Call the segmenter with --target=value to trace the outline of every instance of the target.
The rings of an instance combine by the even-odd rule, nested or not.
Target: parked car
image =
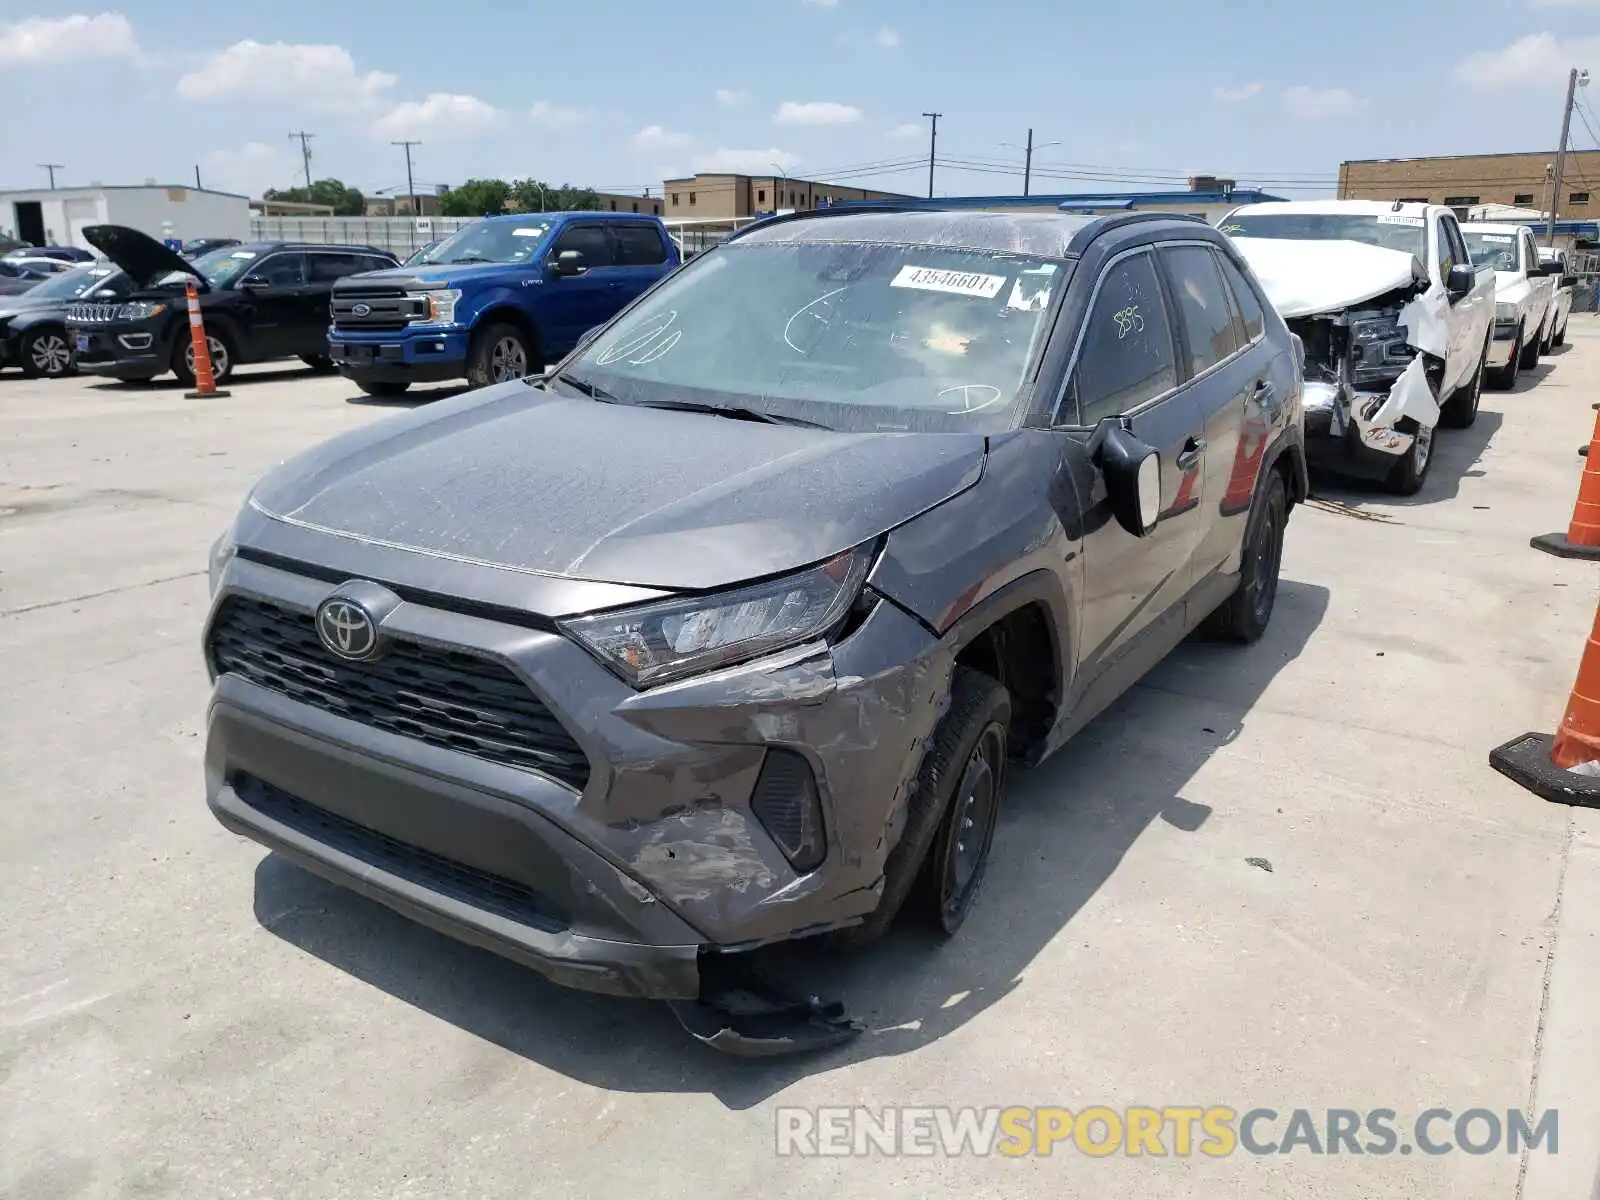
[[[413,382],[466,378],[473,386],[519,378],[566,354],[583,332],[603,322],[678,265],[678,252],[660,219],[648,215],[577,212],[508,215],[475,221],[443,241],[419,263],[400,272],[342,280],[335,289],[328,351],[339,370],[370,395],[402,394]]]
[[[192,239],[184,243],[182,252],[186,258],[194,259],[218,249],[237,246],[242,244],[242,240],[222,237]]]
[[[219,249],[190,261],[141,232],[125,226],[101,225],[86,227],[83,236],[126,272],[135,288],[123,303],[80,302],[67,311],[78,369],[127,381],[148,380],[170,371],[186,386],[194,383],[194,355],[185,302],[185,279],[196,279],[214,378],[224,381],[238,364],[296,357],[317,369],[332,369],[325,352],[329,296],[335,280],[352,273],[396,266],[394,257],[368,248],[281,242],[247,244]]]
[[[834,1009],[779,1001],[752,1019],[729,992],[748,947],[825,932],[846,943],[870,943],[902,912],[949,936],[961,927],[979,891],[1011,761],[1037,762],[1060,746],[1198,626],[1251,643],[1272,619],[1287,518],[1307,493],[1299,368],[1292,337],[1227,239],[1194,217],[828,210],[763,221],[695,259],[611,319],[547,375],[469,392],[348,433],[272,471],[213,549],[205,653],[212,683],[205,762],[207,802],[223,825],[428,925],[529,965],[561,985],[669,1001],[694,1034],[725,1050],[801,1049],[854,1031]]]
[[[400,264],[407,267],[430,261],[432,253],[440,244],[440,240],[434,240],[417,249]]]
[[[1358,201],[1267,202],[1237,208],[1219,223],[1253,267],[1276,308],[1303,343],[1306,384],[1306,438],[1313,462],[1382,480],[1391,491],[1406,495],[1420,491],[1430,467],[1436,426],[1467,427],[1476,421],[1491,337],[1495,277],[1474,265],[1455,214],[1443,205]]]
[[[8,296],[24,293],[50,276],[45,272],[35,267],[23,265],[4,259],[0,259],[0,296]]]
[[[81,299],[100,302],[122,300],[132,289],[127,276],[111,263],[93,263],[80,266],[40,282],[23,294],[0,301],[0,366],[17,366],[29,377],[57,377],[74,372],[72,343],[65,327],[66,310]]]
[[[68,246],[53,246],[35,247],[25,245],[17,245],[6,252],[6,257],[13,259],[22,257],[35,258],[45,258],[70,263],[81,264],[93,261],[95,255],[78,247]]]
[[[1466,223],[1461,228],[1474,263],[1495,270],[1495,312],[1494,337],[1490,352],[1490,386],[1507,391],[1514,386],[1519,370],[1535,368],[1543,351],[1549,347],[1556,310],[1555,299],[1557,281],[1540,260],[1534,235],[1528,227],[1514,224]]]
[[[1550,323],[1549,347],[1565,345],[1567,327],[1575,297],[1577,277],[1572,268],[1568,251],[1553,248],[1539,247],[1540,262],[1555,280],[1554,313]]]

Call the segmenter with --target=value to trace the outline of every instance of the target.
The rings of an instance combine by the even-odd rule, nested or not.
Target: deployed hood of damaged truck
[[[1343,310],[1403,288],[1416,293],[1430,286],[1425,271],[1414,255],[1353,241],[1326,241],[1239,237],[1232,242],[1249,263],[1274,307],[1285,319]]]
[[[987,441],[978,433],[845,433],[571,398],[518,382],[473,392],[347,433],[277,468],[252,493],[251,507],[271,518],[332,535],[504,569],[673,590],[711,589],[799,568],[874,538],[977,483]]]

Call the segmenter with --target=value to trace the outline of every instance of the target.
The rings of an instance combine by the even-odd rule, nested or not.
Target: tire
[[[1240,582],[1236,591],[1206,618],[1201,630],[1208,635],[1239,644],[1250,644],[1259,640],[1269,626],[1275,603],[1281,566],[1282,544],[1288,516],[1288,499],[1283,477],[1278,471],[1272,470],[1266,475],[1248,521],[1241,560]]]
[[[914,915],[947,936],[955,933],[970,912],[982,883],[1003,792],[1010,700],[1008,691],[992,677],[958,665],[953,673],[949,708],[936,726],[909,799],[905,826],[901,837],[886,859],[880,905],[859,924],[833,933],[830,944],[843,949],[861,949],[879,940],[909,902]],[[974,756],[984,757],[991,801],[980,825],[975,823],[969,831],[978,838],[972,853],[961,858],[970,868],[956,903],[949,903],[943,884],[964,832],[961,823],[972,815],[961,786],[971,781]]]
[[[1562,324],[1552,337],[1552,344],[1555,346],[1564,346],[1566,343],[1567,321],[1563,320]]]
[[[1436,430],[1419,427],[1408,431],[1414,434],[1412,445],[1391,470],[1385,480],[1385,486],[1393,494],[1405,496],[1414,495],[1421,490],[1434,458],[1432,451]]]
[[[1504,391],[1513,390],[1521,367],[1521,358],[1523,342],[1523,329],[1519,326],[1516,340],[1513,345],[1511,354],[1505,366],[1493,369],[1488,373],[1487,381],[1495,390]]]
[[[1521,369],[1531,370],[1536,367],[1541,356],[1541,345],[1540,334],[1537,330],[1532,339],[1523,344],[1520,362]]]
[[[403,395],[410,388],[410,383],[406,381],[388,381],[356,378],[352,381],[366,394],[378,398],[394,398]]]
[[[315,372],[321,374],[331,373],[336,369],[332,360],[328,355],[304,355],[300,356],[302,362]]]
[[[172,353],[172,371],[182,385],[193,388],[197,382],[193,366],[193,343],[186,325],[180,327],[178,338]],[[234,368],[234,352],[226,337],[218,333],[206,332],[207,342],[212,364],[213,382],[219,386],[231,376]]]
[[[1476,422],[1481,396],[1487,372],[1487,356],[1489,343],[1486,339],[1479,365],[1470,382],[1459,386],[1452,394],[1441,410],[1440,425],[1452,428],[1468,428]]]
[[[58,327],[48,326],[27,334],[22,340],[19,356],[22,372],[29,378],[57,378],[75,373],[73,358],[64,330]]]
[[[536,350],[529,335],[516,326],[506,322],[494,322],[474,333],[468,352],[467,377],[472,388],[523,378],[537,370],[534,360]]]

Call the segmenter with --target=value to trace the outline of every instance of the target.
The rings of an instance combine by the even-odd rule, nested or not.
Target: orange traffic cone
[[[1598,414],[1589,446],[1579,450],[1585,462],[1572,518],[1565,534],[1553,533],[1536,536],[1530,540],[1534,548],[1561,558],[1600,561],[1600,453],[1594,449],[1600,443],[1600,414]]]
[[[1491,767],[1549,801],[1600,808],[1600,608],[1593,623],[1566,710],[1554,736],[1531,732],[1493,749],[1489,757]]]
[[[208,341],[204,330],[195,280],[190,276],[186,281],[186,296],[196,383],[195,390],[185,393],[186,398],[208,398],[229,396],[228,392],[217,389],[214,379]]]

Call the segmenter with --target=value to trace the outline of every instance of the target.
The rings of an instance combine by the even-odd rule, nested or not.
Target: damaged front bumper
[[[405,679],[314,660],[312,614],[333,585],[284,564],[240,555],[224,567],[207,629],[207,653],[214,675],[206,748],[207,803],[222,825],[425,925],[531,967],[558,984],[618,996],[666,1000],[696,1038],[740,1055],[784,1053],[837,1043],[861,1030],[835,1007],[812,997],[788,997],[751,975],[745,950],[856,923],[877,906],[883,869],[951,668],[947,652],[916,620],[886,600],[874,603],[847,636],[639,693],[560,633],[433,606],[425,596],[406,597],[383,621],[384,636],[419,651]],[[547,744],[528,753],[563,755],[562,779],[513,760],[484,697],[494,687],[495,704],[538,703],[549,717]],[[819,815],[825,849],[820,865],[797,871],[784,847],[806,803]],[[500,674],[437,688],[427,674],[487,663]]]

